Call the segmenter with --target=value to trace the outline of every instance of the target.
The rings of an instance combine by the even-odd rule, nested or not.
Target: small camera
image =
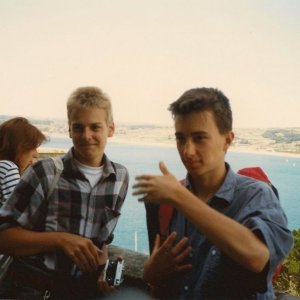
[[[123,275],[124,265],[124,260],[120,259],[116,259],[114,260],[107,260],[104,270],[104,278],[108,283],[110,285],[118,286],[122,283],[124,279]]]

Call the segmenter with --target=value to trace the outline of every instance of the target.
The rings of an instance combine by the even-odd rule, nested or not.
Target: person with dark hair
[[[46,136],[36,127],[29,122],[26,118],[20,117],[16,117],[3,122],[0,126],[0,204],[7,200],[7,199],[19,181],[20,177],[24,172],[27,167],[37,160],[38,156],[37,148],[44,142],[46,141]]]
[[[126,168],[120,164],[110,161],[104,152],[109,137],[113,136],[115,128],[113,120],[111,101],[98,87],[80,87],[71,94],[67,102],[69,134],[74,146],[60,159],[63,169],[53,190],[50,188],[55,180],[57,169],[54,160],[50,158],[41,160],[29,167],[20,180],[10,197],[4,204],[0,210],[0,252],[14,257],[14,261],[9,268],[8,274],[1,286],[0,293],[0,298],[35,299],[87,299],[101,297],[105,294],[113,292],[116,288],[108,284],[103,275],[103,270],[108,258],[107,244],[111,242],[116,225],[127,193],[129,176]]]
[[[146,175],[137,176],[133,194],[140,196],[139,201],[146,203],[146,209],[160,205],[173,206],[173,212],[165,238],[158,233],[151,249],[151,254],[145,265],[144,278],[149,285],[155,297],[165,299],[274,299],[272,277],[276,267],[288,254],[293,244],[292,234],[287,227],[287,219],[277,197],[269,185],[257,180],[235,173],[225,160],[226,153],[234,138],[232,127],[232,113],[228,98],[219,90],[212,88],[196,88],[187,91],[176,101],[171,104],[169,108],[174,118],[177,147],[181,159],[187,171],[187,176],[183,182],[179,182],[169,171],[163,162],[158,163],[162,176]],[[148,225],[150,227],[152,219],[148,219]]]

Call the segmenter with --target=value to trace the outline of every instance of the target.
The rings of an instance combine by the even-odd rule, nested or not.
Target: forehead
[[[218,128],[217,127],[216,122],[213,113],[210,111],[196,111],[191,113],[183,115],[179,115],[175,116],[174,120],[175,122],[175,128],[176,132],[187,131],[185,130],[201,131],[205,131]]]
[[[107,115],[105,110],[101,108],[96,107],[92,107],[90,108],[82,108],[74,109],[71,113],[69,117],[69,123],[101,123],[106,122],[107,118]]]

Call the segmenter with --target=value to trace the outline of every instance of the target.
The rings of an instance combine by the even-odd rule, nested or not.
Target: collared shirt
[[[180,298],[191,299],[274,299],[272,284],[272,276],[277,265],[289,252],[293,243],[292,233],[287,229],[287,218],[270,186],[262,182],[234,173],[227,164],[228,172],[222,185],[209,203],[211,207],[235,220],[260,236],[264,241],[270,252],[270,259],[264,270],[260,273],[252,273],[239,265],[223,253],[189,222],[180,212],[176,212],[171,223],[170,231],[178,231],[178,240],[185,236],[189,236],[189,242],[193,250],[186,263],[192,263],[192,270],[179,278],[177,282],[180,286]],[[187,175],[185,185],[188,189],[192,190],[189,180]]]
[[[63,171],[53,192],[48,199],[47,191],[55,176],[55,167],[52,159],[47,159],[41,160],[26,170],[8,201],[3,206],[0,210],[0,230],[14,226],[19,225],[30,230],[51,232],[56,231],[62,231],[80,235],[89,238],[97,238],[99,242],[107,240],[115,228],[127,191],[129,178],[127,169],[122,165],[111,162],[104,154],[103,174],[97,185],[92,188],[89,182],[79,170],[74,160],[72,150],[72,149],[62,158],[64,167]],[[52,253],[41,255],[45,263],[49,268],[66,272],[73,268],[71,260],[61,251],[58,250]]]
[[[20,177],[19,170],[16,164],[11,161],[7,160],[1,160],[0,163],[0,206],[7,200],[9,196],[12,192],[19,181]]]

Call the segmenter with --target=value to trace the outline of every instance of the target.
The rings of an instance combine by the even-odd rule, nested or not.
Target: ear
[[[72,138],[70,126],[69,125],[68,133],[70,138]]]
[[[113,121],[108,127],[108,137],[112,137],[115,131],[115,125]]]
[[[226,153],[228,149],[232,143],[234,139],[234,133],[231,131],[229,131],[229,132],[225,134],[225,141],[224,146],[224,150]]]

